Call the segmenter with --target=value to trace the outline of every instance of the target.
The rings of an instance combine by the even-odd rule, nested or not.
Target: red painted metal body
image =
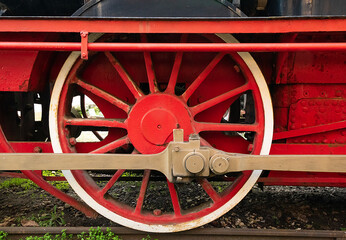
[[[235,80],[232,84],[221,76],[215,76],[215,82],[211,81],[208,88],[198,89],[198,79],[204,79],[225,54],[238,51],[257,52],[253,55],[263,73],[270,88],[274,112],[274,136],[270,154],[346,154],[346,50],[346,18],[336,18],[211,20],[172,20],[82,19],[12,19],[2,18],[0,22],[0,92],[40,92],[46,86],[54,83],[57,73],[67,55],[60,51],[81,51],[82,59],[87,60],[92,55],[96,55],[96,66],[91,70],[87,70],[80,75],[87,81],[76,78],[69,80],[85,91],[89,91],[95,96],[93,100],[107,116],[112,119],[127,118],[126,122],[96,120],[92,119],[83,122],[61,115],[60,123],[63,127],[77,125],[104,127],[112,127],[104,141],[110,143],[109,148],[119,147],[128,144],[130,140],[143,153],[153,153],[161,151],[172,137],[170,130],[178,121],[183,123],[187,139],[189,133],[211,131],[237,131],[218,124],[222,118],[222,111],[216,109],[218,116],[202,112],[247,90],[257,91],[254,87],[244,88],[234,71],[220,70],[223,75],[232,74]],[[307,173],[272,172],[258,180],[266,185],[338,186],[346,188],[346,175],[335,173]],[[168,42],[148,43],[143,36],[141,42],[102,42],[88,43],[88,33],[111,33],[118,34],[127,33],[172,34],[174,41]],[[40,149],[44,152],[52,152],[51,144],[43,141],[11,141],[9,145],[2,134],[0,142],[3,152],[34,152]],[[242,43],[198,42],[190,42],[182,41],[184,35],[175,38],[175,33],[196,34],[237,33]],[[86,213],[93,216],[93,211],[80,205],[51,186],[36,172],[23,171],[24,174],[49,192]],[[166,95],[158,99],[154,96],[146,97],[131,85],[127,72],[139,83],[149,82],[148,89],[153,93],[156,87],[153,79],[168,79],[157,84],[166,86]],[[245,153],[249,152],[248,145],[240,138],[234,138],[230,147],[224,145],[224,139],[206,134],[202,137],[215,145],[230,151],[233,147]],[[182,58],[182,54],[202,53],[197,63],[205,67],[184,69]],[[186,84],[191,84],[185,93],[178,98],[173,96],[178,74],[184,76]],[[100,147],[95,150],[95,144],[76,143],[77,152],[103,152],[108,149]],[[111,80],[106,76],[112,73],[114,67],[117,71],[117,77],[125,82],[118,80],[119,88],[111,88]],[[117,57],[123,61],[121,67],[109,52],[103,57],[97,56],[95,52],[117,51]],[[150,70],[154,64],[150,61],[167,61],[167,65],[155,70],[157,75]],[[65,141],[64,150],[71,151],[70,146],[75,144],[72,138],[60,140]],[[242,126],[242,131],[261,132],[262,125],[246,128]],[[191,120],[191,116],[204,120],[213,124],[200,124]],[[170,56],[174,52],[181,52],[170,61],[163,57],[162,52]],[[171,101],[172,108],[165,109],[160,105]],[[162,121],[168,121],[169,128],[161,128]],[[60,41],[61,33],[71,33],[64,37],[65,41]],[[223,96],[222,89],[234,89]],[[144,104],[137,104],[129,115],[130,109],[137,101]],[[213,96],[209,88],[218,93],[217,97]],[[260,123],[264,117],[260,115],[256,117]],[[232,63],[236,73],[239,65]],[[134,218],[139,216],[138,209],[134,212]],[[82,174],[76,173],[76,178],[83,178]],[[81,33],[81,41],[74,36]],[[144,52],[144,58],[138,57],[140,52]],[[168,185],[170,192],[174,195],[172,186]],[[109,89],[109,95],[100,89]],[[177,208],[177,201],[173,201],[173,207]],[[140,61],[139,68],[132,67]],[[126,128],[129,137],[124,137]],[[60,128],[63,135],[65,128]],[[189,80],[190,73],[194,78]],[[138,202],[144,197],[140,195]],[[82,60],[77,64],[84,64]],[[190,83],[196,79],[196,83]]]

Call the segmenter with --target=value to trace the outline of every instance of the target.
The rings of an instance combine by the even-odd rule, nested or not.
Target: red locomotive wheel
[[[200,134],[202,144],[226,151],[249,154],[269,154],[273,129],[273,117],[271,100],[266,83],[257,65],[248,53],[155,53],[147,52],[129,53],[109,52],[93,54],[88,61],[80,60],[80,52],[73,52],[66,61],[59,74],[53,90],[50,109],[50,133],[54,152],[59,153],[83,152],[108,154],[117,153],[140,154],[151,154],[163,151],[172,138],[172,129],[183,128],[186,141],[190,134]],[[133,172],[119,169],[113,172],[109,182],[97,182],[94,177],[101,173],[89,171],[64,171],[65,177],[79,196],[88,204],[102,215],[125,226],[145,231],[158,232],[170,232],[186,230],[203,225],[223,215],[233,207],[246,195],[258,178],[261,171],[245,172],[208,179],[197,179],[190,183],[174,184],[162,179],[162,174],[148,170]],[[149,42],[237,42],[231,35],[186,35],[172,34],[134,35],[104,35],[99,38],[92,36],[100,41]],[[74,113],[76,96],[87,96],[95,105],[93,109],[101,112],[95,117],[88,117],[85,112],[83,118]],[[83,132],[94,132],[97,136],[96,140],[80,140]],[[83,114],[85,106],[80,106]],[[128,177],[129,181],[121,181]]]

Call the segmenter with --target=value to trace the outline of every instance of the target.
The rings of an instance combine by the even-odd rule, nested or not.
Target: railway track
[[[236,239],[249,239],[253,240],[260,239],[281,239],[279,240],[301,239],[308,240],[306,239],[340,240],[346,240],[346,231],[335,231],[313,230],[278,230],[256,229],[237,229],[215,228],[201,228],[183,232],[175,233],[147,233],[122,227],[111,227],[111,231],[118,235],[122,240],[137,240],[145,238],[149,235],[151,239],[167,240],[179,238],[181,240],[187,239],[192,240],[196,239],[200,240],[217,239],[225,239],[229,240]],[[90,228],[88,227],[11,227],[1,227],[0,230],[8,233],[8,239],[14,240],[24,238],[28,236],[42,236],[47,233],[53,235],[60,234],[64,229],[67,234],[72,234],[74,237],[83,232],[88,232]],[[106,231],[106,228],[101,228],[102,231]]]

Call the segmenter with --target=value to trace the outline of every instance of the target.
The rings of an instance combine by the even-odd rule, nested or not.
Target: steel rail
[[[182,240],[189,239],[201,239],[205,240],[212,239],[225,239],[229,240],[234,239],[254,239],[252,240],[261,239],[278,239],[282,240],[303,239],[344,240],[346,239],[346,231],[340,231],[310,230],[278,230],[256,229],[238,229],[216,228],[202,228],[176,233],[150,233],[142,232],[122,227],[111,227],[110,230],[124,240],[131,239],[142,239],[150,235],[151,239],[163,239],[167,240],[174,239],[174,240],[178,238]],[[83,232],[88,232],[91,227],[13,227],[1,227],[0,230],[9,234],[10,239],[19,239],[28,236],[42,236],[47,233],[54,235],[61,234],[63,229],[67,234],[71,234],[75,236]],[[104,227],[100,230],[106,232],[106,228]]]
[[[181,51],[188,52],[276,52],[299,51],[346,51],[346,42],[325,42],[323,43],[88,43],[87,46],[88,51],[106,51],[129,52],[140,52],[144,51],[159,52],[177,52]],[[82,43],[70,42],[0,42],[0,50],[15,50],[19,51],[23,50],[30,51],[81,51]]]
[[[285,18],[281,17],[255,18],[195,18],[157,18],[153,19],[133,18],[82,18],[60,17],[56,18],[52,17],[0,17],[0,32],[63,32],[78,33],[82,31],[98,33],[258,33],[285,33],[308,32],[341,32],[346,31],[346,19],[344,15],[343,17],[289,17]]]

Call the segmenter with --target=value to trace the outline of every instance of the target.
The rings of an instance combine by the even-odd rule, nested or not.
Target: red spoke
[[[107,101],[121,109],[127,113],[130,111],[130,105],[116,97],[97,87],[85,82],[82,80],[78,78],[77,78],[75,83],[79,85],[81,87],[99,97]]]
[[[144,51],[144,57],[147,74],[148,79],[149,87],[151,93],[154,93],[159,91],[158,88],[155,74],[152,60],[150,52]],[[143,43],[147,43],[147,40],[146,35],[142,34],[141,35],[141,40]]]
[[[259,130],[259,126],[257,123],[251,124],[246,124],[226,123],[208,123],[198,122],[194,122],[194,126],[197,132],[199,133],[205,131],[225,131],[244,132],[256,132]]]
[[[142,183],[140,191],[135,210],[135,214],[140,214],[143,204],[145,196],[147,189],[150,176],[150,170],[144,170],[143,179],[142,178]]]
[[[214,106],[231,98],[239,95],[249,90],[250,90],[250,85],[247,83],[237,88],[231,90],[227,92],[208,100],[191,108],[190,110],[192,115],[194,116],[201,112]]]
[[[171,198],[174,211],[175,215],[180,216],[181,214],[181,208],[180,206],[177,192],[173,183],[172,183],[167,180],[167,182],[170,193]]]
[[[218,53],[214,58],[202,72],[187,89],[182,96],[183,100],[186,102],[207,77],[210,73],[216,66],[221,60],[224,57],[225,53]]]
[[[115,149],[124,145],[130,142],[127,136],[126,136],[122,138],[121,138],[110,143],[99,148],[94,150],[91,152],[89,153],[105,153]]]
[[[140,89],[139,88],[126,71],[117,59],[109,52],[105,52],[106,57],[108,58],[110,62],[116,70],[130,91],[136,99],[137,99],[144,95]]]
[[[104,196],[107,192],[115,183],[121,176],[124,172],[126,170],[122,169],[119,169],[121,170],[117,170],[116,172],[108,182],[99,193],[102,196]]]
[[[174,63],[171,74],[166,91],[167,93],[174,94],[175,92],[175,88],[178,76],[178,74],[180,70],[183,54],[183,52],[177,52],[175,56]],[[180,42],[182,43],[186,42],[187,38],[187,34],[182,34]]]
[[[221,199],[221,196],[217,192],[212,186],[207,179],[201,179],[199,180],[198,181],[198,182],[209,196],[213,201],[214,203]]]
[[[123,119],[115,119],[95,118],[69,118],[65,117],[65,125],[76,126],[88,126],[101,127],[120,128],[126,129],[127,127]]]

